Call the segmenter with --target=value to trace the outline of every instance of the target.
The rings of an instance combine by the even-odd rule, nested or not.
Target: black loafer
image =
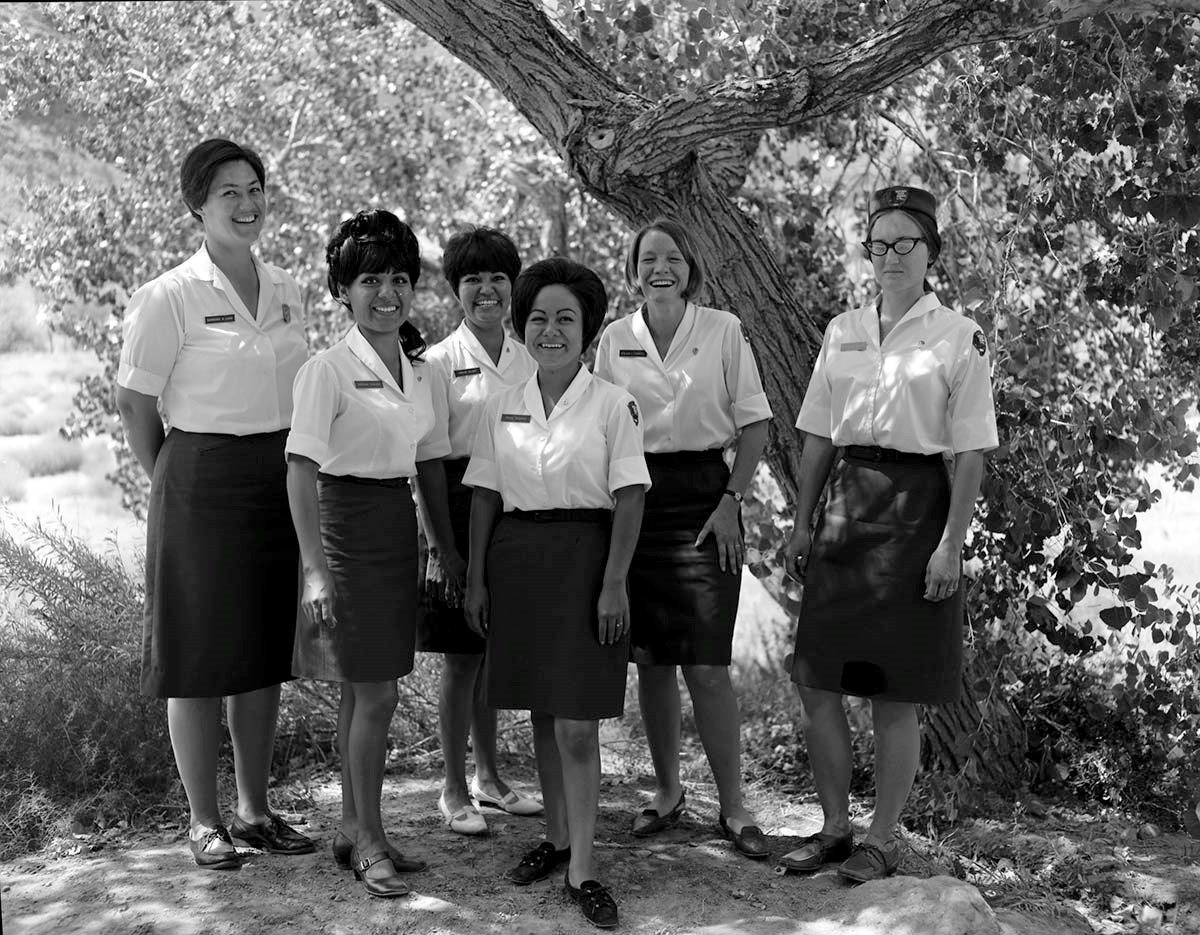
[[[315,845],[311,839],[292,828],[273,812],[268,811],[267,821],[262,824],[251,824],[235,817],[229,827],[230,834],[248,845],[271,853],[287,855],[300,855],[315,852]]]
[[[191,852],[198,867],[209,870],[229,870],[241,868],[243,857],[235,849],[228,830],[224,825],[218,824],[199,839],[188,838]]]
[[[685,807],[686,801],[686,792],[681,790],[680,797],[675,807],[665,815],[661,815],[657,810],[649,808],[643,809],[639,816],[635,817],[632,829],[632,834],[641,837],[654,835],[678,823]]]
[[[570,855],[570,847],[558,850],[549,841],[544,841],[535,848],[526,853],[518,865],[510,869],[506,875],[509,880],[518,885],[527,885],[546,878],[556,866],[569,861]]]
[[[618,908],[613,898],[607,889],[596,880],[586,880],[577,888],[570,884],[569,873],[564,878],[564,887],[570,898],[580,906],[584,916],[593,926],[600,928],[615,928],[618,924]]]
[[[722,832],[733,844],[736,850],[745,856],[752,859],[762,859],[768,857],[770,850],[768,841],[757,825],[744,825],[740,832],[734,832],[724,816],[719,816],[719,822]]]
[[[801,839],[799,847],[780,858],[779,864],[786,869],[799,872],[813,872],[827,864],[846,860],[851,854],[853,846],[852,834],[838,837],[821,833],[817,833]]]

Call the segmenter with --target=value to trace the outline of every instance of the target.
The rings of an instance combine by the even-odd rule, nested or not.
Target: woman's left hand
[[[711,533],[716,542],[719,568],[732,574],[736,574],[741,570],[744,554],[744,546],[740,518],[740,504],[731,497],[722,495],[721,501],[703,526],[694,544],[697,549]]]
[[[961,571],[961,548],[955,548],[951,543],[941,543],[935,550],[927,564],[925,580],[926,589],[923,597],[929,601],[939,602],[951,597],[958,588]]]
[[[620,641],[630,629],[628,597],[625,582],[603,584],[598,601],[598,637],[601,645],[611,645]]]
[[[462,593],[465,589],[466,563],[457,550],[452,550],[448,553],[442,554],[431,548],[428,554],[425,581],[426,592],[451,607],[459,606],[462,601]]]

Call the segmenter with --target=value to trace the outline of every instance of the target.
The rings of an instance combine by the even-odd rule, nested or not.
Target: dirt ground
[[[276,790],[276,804],[320,843],[317,854],[288,858],[256,853],[236,872],[200,872],[194,867],[181,830],[133,833],[119,828],[60,841],[50,851],[0,865],[4,933],[92,933],[229,935],[262,932],[321,933],[325,935],[511,933],[519,935],[557,935],[591,930],[562,890],[562,873],[528,887],[511,886],[502,876],[541,835],[542,821],[487,810],[491,834],[470,839],[447,831],[436,809],[440,778],[387,776],[384,799],[386,823],[401,849],[429,860],[429,870],[409,877],[414,895],[398,900],[371,900],[348,872],[337,869],[328,850],[339,812],[337,776],[326,772]],[[835,919],[851,891],[830,870],[807,878],[775,875],[772,861],[757,863],[738,856],[718,832],[713,790],[689,784],[689,811],[675,829],[647,841],[628,833],[630,817],[648,801],[650,782],[605,776],[597,836],[599,877],[612,888],[621,910],[621,931],[643,935],[682,935],[686,933],[778,935],[806,922],[803,931],[840,931]],[[976,870],[987,865],[993,882],[979,886],[994,904],[1003,903],[1004,873],[1018,878],[1048,853],[1084,855],[1080,866],[1097,871],[1087,891],[1109,906],[1104,918],[1083,919],[1080,904],[1037,897],[1028,885],[1001,913],[1020,933],[1200,931],[1200,847],[1178,833],[1139,839],[1135,830],[1108,823],[1089,832],[1061,819],[1056,841],[1050,816],[1046,831],[1030,841],[982,823],[977,843],[959,841],[978,855]],[[780,856],[820,823],[816,804],[795,803],[762,788],[750,790],[749,801]],[[920,877],[946,872],[940,846],[912,836],[900,872]],[[987,862],[982,854],[995,851],[998,834],[1013,857]],[[536,791],[532,774],[508,773],[523,791]]]

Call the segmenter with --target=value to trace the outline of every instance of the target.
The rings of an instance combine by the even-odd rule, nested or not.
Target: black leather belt
[[[719,448],[700,450],[685,450],[666,452],[646,452],[644,456],[648,465],[659,464],[665,466],[674,466],[719,461],[723,461],[723,450]]]
[[[520,510],[516,509],[506,512],[505,516],[515,519],[542,523],[551,522],[567,522],[576,521],[599,522],[609,522],[612,515],[611,510],[596,508],[579,508],[565,509],[530,510]]]
[[[327,483],[337,483],[379,486],[393,488],[408,487],[408,477],[376,478],[368,478],[351,475],[333,475],[318,471],[318,480]]]
[[[928,454],[902,451],[874,446],[864,446],[850,445],[843,448],[843,456],[857,460],[876,462],[915,462],[942,463],[943,457],[939,454]]]

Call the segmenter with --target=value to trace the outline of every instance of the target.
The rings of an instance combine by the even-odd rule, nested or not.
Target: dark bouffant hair
[[[225,139],[213,138],[200,143],[187,153],[180,168],[180,184],[182,197],[194,219],[201,220],[198,210],[205,202],[214,177],[220,166],[230,161],[245,161],[251,166],[260,184],[265,187],[265,170],[261,158],[253,151]]]
[[[452,236],[445,246],[442,263],[444,276],[456,297],[460,282],[464,276],[485,271],[504,273],[513,283],[521,271],[521,260],[516,245],[507,235],[496,229],[488,227],[470,227]]]
[[[342,302],[341,288],[350,286],[362,273],[404,272],[415,289],[420,273],[420,252],[418,240],[410,227],[387,210],[377,209],[370,211],[362,211],[340,223],[326,245],[327,283],[331,296]],[[417,328],[407,321],[400,326],[400,341],[406,356],[415,361],[427,347]]]
[[[525,340],[525,326],[537,296],[546,286],[561,285],[567,288],[579,303],[583,314],[583,351],[589,347],[601,329],[608,306],[607,292],[599,276],[589,268],[571,260],[557,257],[537,262],[521,272],[514,283],[512,299],[512,318],[514,330],[520,340]]]
[[[655,230],[663,232],[672,238],[689,267],[689,280],[681,294],[685,300],[694,300],[704,286],[707,276],[705,264],[688,229],[672,218],[661,216],[642,227],[635,233],[630,243],[625,260],[625,281],[628,291],[633,295],[641,295],[641,288],[638,279],[638,256],[642,239],[648,233]]]

